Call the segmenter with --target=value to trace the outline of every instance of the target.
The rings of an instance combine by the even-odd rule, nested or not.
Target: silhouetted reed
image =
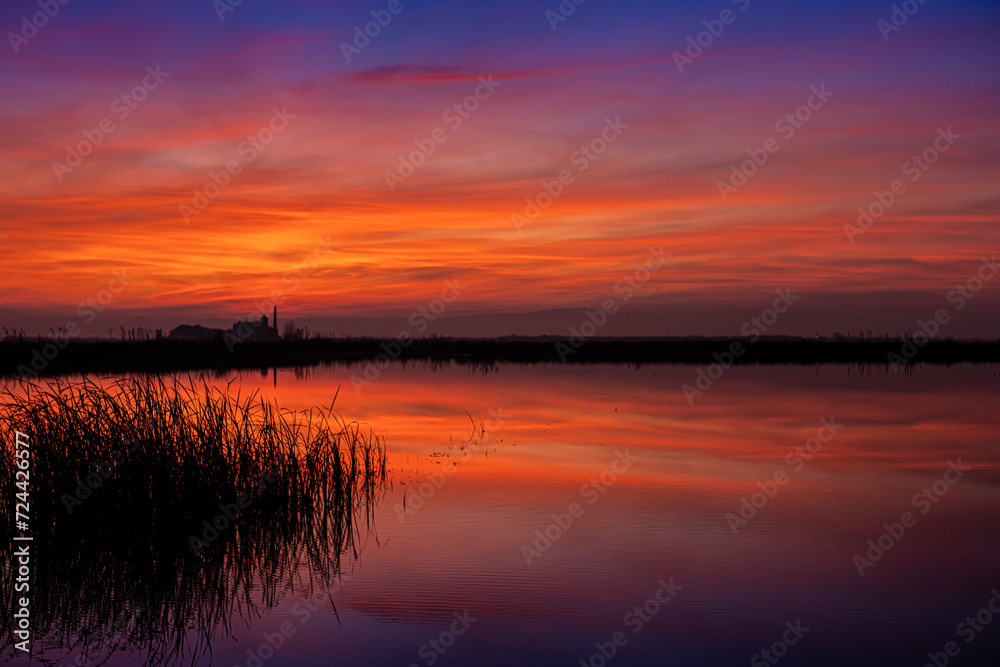
[[[371,531],[374,506],[387,490],[385,441],[357,423],[347,423],[329,406],[298,413],[282,410],[253,392],[246,396],[230,384],[227,392],[194,383],[143,377],[120,379],[103,385],[88,379],[17,384],[0,395],[0,439],[4,444],[0,465],[3,480],[14,480],[14,440],[17,429],[30,436],[32,568],[31,606],[34,650],[49,648],[71,652],[88,644],[91,657],[124,650],[140,652],[145,665],[195,661],[209,651],[213,637],[230,631],[234,619],[246,622],[293,591],[329,587],[340,573],[340,555],[349,551],[356,558],[362,530]],[[252,502],[203,546],[204,526],[220,514],[220,503],[230,505],[270,468],[272,480],[248,493]],[[10,563],[15,497],[9,482],[0,496],[4,519],[2,557]],[[9,610],[16,594],[6,580],[1,593]],[[98,481],[97,469],[102,467],[104,480],[88,494],[81,483]],[[2,632],[10,637],[9,613],[2,620]]]

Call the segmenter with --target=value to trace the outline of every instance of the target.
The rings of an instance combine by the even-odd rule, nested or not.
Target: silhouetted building
[[[232,348],[234,344],[246,342],[274,342],[280,340],[277,325],[277,311],[276,306],[273,311],[273,326],[269,326],[267,315],[262,315],[259,320],[238,320],[227,330],[207,328],[199,325],[181,325],[170,331],[168,337],[172,340],[203,341],[213,341],[222,339]]]
[[[272,327],[268,325],[268,319],[266,315],[262,315],[259,321],[238,321],[234,323],[231,329],[225,332],[225,336],[234,338],[239,341],[244,342],[272,342],[280,340],[276,326]]]
[[[169,332],[168,338],[172,340],[198,341],[203,342],[216,340],[221,338],[224,332],[219,329],[214,329],[208,328],[198,325],[180,325]]]

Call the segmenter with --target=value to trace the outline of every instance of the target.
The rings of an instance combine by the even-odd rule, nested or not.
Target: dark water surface
[[[947,664],[963,666],[1000,664],[1000,386],[995,365],[916,368],[912,374],[867,374],[844,366],[731,368],[690,405],[680,388],[697,380],[694,366],[501,366],[487,375],[460,366],[431,367],[393,365],[357,392],[350,382],[357,366],[272,372],[209,378],[210,384],[257,389],[287,409],[303,409],[333,400],[346,419],[368,423],[387,440],[392,482],[363,548],[345,555],[342,584],[313,603],[300,588],[286,590],[274,608],[230,620],[231,636],[218,632],[203,665],[530,665],[902,665]],[[105,665],[143,664],[142,654],[117,653]],[[62,652],[56,664],[72,664],[78,652]]]

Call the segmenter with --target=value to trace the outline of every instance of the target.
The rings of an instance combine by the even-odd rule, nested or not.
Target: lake
[[[357,391],[350,378],[362,367],[341,365],[205,376],[213,386],[253,390],[293,411],[334,402],[346,421],[358,420],[385,437],[391,482],[375,513],[374,529],[343,556],[341,583],[326,594],[283,585],[272,608],[230,620],[229,632],[218,631],[198,665],[530,665],[925,665],[996,665],[1000,650],[1000,422],[997,365],[920,366],[899,375],[846,365],[732,367],[689,402],[681,388],[698,380],[696,366],[502,365],[486,368],[450,363],[393,364]],[[105,665],[137,665],[142,656],[115,653]],[[62,651],[56,664],[71,664],[78,651]]]

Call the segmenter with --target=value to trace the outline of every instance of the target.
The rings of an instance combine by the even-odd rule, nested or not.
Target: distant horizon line
[[[762,335],[704,334],[673,335],[591,336],[586,336],[587,341],[680,341],[689,340],[740,341],[752,339],[756,341],[805,340],[873,342],[899,340],[913,340],[913,334],[861,335],[838,334],[821,336],[782,334]],[[453,335],[433,333],[411,336],[416,340],[508,340],[557,341],[571,339],[572,335],[560,334]],[[318,333],[305,339],[293,339],[268,342],[305,342],[311,340],[396,340],[399,336],[366,334],[332,334]],[[131,339],[89,336],[85,337],[71,337],[69,341],[81,343],[138,343],[162,341],[179,342],[200,342],[174,339],[165,336],[161,338]],[[0,343],[53,341],[53,335],[37,334],[20,337],[0,338]],[[929,340],[960,342],[998,342],[1000,338],[937,336]],[[177,325],[201,328],[222,333],[226,330],[198,325]]]

